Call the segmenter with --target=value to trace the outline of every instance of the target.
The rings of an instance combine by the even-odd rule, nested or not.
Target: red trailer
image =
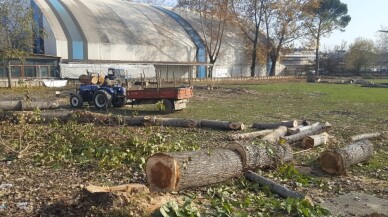
[[[164,88],[146,88],[139,90],[135,90],[131,89],[126,91],[126,98],[130,101],[132,105],[141,104],[154,104],[160,102],[164,105],[163,112],[170,113],[177,110],[181,110],[186,108],[186,104],[193,95],[193,87],[166,87]]]

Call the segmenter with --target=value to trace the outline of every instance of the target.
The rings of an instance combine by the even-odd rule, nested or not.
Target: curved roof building
[[[133,71],[133,67],[138,67],[135,71],[139,73],[145,70],[151,73],[158,69],[163,72],[173,69],[182,77],[186,76],[195,65],[193,76],[202,77],[206,76],[205,66],[197,66],[201,63],[206,63],[206,53],[204,45],[197,31],[199,25],[195,15],[181,15],[168,9],[134,3],[124,0],[31,0],[39,25],[47,32],[48,38],[36,41],[37,53],[62,57],[62,77],[76,77],[86,71],[84,69],[105,71],[105,68],[114,66],[128,69]],[[245,42],[237,35],[231,31],[227,33],[220,57],[215,68],[232,76],[235,70],[239,76],[243,73],[249,74],[249,64],[246,57],[247,53],[243,48]],[[170,69],[164,69],[170,65]],[[240,70],[235,68],[241,66]]]

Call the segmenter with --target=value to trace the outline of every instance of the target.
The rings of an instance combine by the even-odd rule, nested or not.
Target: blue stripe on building
[[[69,59],[80,60],[85,59],[84,47],[85,45],[83,38],[79,29],[77,25],[72,17],[61,3],[57,0],[49,0],[49,2],[52,6],[58,16],[60,16],[57,18],[62,20],[61,25],[63,25],[65,31],[70,38],[69,55]]]
[[[202,40],[197,31],[193,28],[191,24],[189,23],[183,18],[177,14],[171,11],[161,7],[155,6],[154,7],[170,16],[172,18],[182,26],[196,46],[197,48],[197,61],[202,63],[206,63],[207,59],[206,48]],[[198,66],[198,73],[197,77],[201,78],[205,78],[207,74],[206,71],[206,67],[204,66]]]
[[[30,3],[32,7],[33,13],[33,18],[38,28],[38,31],[43,31],[43,16],[41,11],[37,4],[36,4],[34,0],[31,0]],[[33,52],[37,54],[43,54],[44,52],[44,42],[43,38],[39,35],[36,35],[34,41],[34,48]]]

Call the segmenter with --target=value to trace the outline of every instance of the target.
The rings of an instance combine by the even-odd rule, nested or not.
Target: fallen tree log
[[[263,186],[268,186],[272,192],[273,192],[279,195],[284,198],[289,198],[287,197],[304,199],[306,198],[304,195],[297,192],[291,190],[271,180],[259,175],[258,174],[251,171],[247,171],[244,175],[250,181],[258,183]]]
[[[229,139],[232,140],[247,140],[263,136],[267,135],[272,132],[274,131],[272,130],[262,130],[260,131],[256,131],[247,133],[235,134],[229,136]]]
[[[276,130],[275,130],[262,138],[263,141],[267,141],[269,142],[276,143],[279,139],[280,138],[286,135],[287,131],[287,127],[283,126],[278,127]]]
[[[323,144],[323,145],[327,144],[329,138],[329,134],[325,132],[317,135],[308,136],[304,138],[303,137],[302,144],[301,144],[303,148],[312,148]]]
[[[258,145],[246,144],[234,143],[226,146],[226,149],[232,150],[237,152],[241,157],[244,170],[253,170],[258,168],[262,168],[275,167],[279,164],[283,162],[291,162],[293,159],[293,153],[292,149],[288,144],[280,145],[268,143],[266,144]]]
[[[191,151],[172,153],[157,153],[148,158],[146,165],[146,176],[149,189],[153,192],[164,192],[179,191],[184,189],[218,183],[240,175],[243,168],[239,154],[233,151],[225,149],[215,149],[213,150],[207,150]]]
[[[59,103],[57,100],[41,101],[29,101],[21,100],[17,100],[15,101],[0,101],[0,110],[5,111],[32,111],[36,109],[44,110],[49,109],[55,109],[59,108]]]
[[[356,141],[360,140],[373,138],[378,137],[379,137],[383,134],[382,133],[376,132],[374,133],[361,134],[355,135],[350,137],[350,141]]]
[[[317,122],[315,123],[314,123],[310,125],[300,125],[296,127],[288,128],[288,132],[286,132],[290,135],[296,134],[301,132],[309,130],[314,127],[318,126],[321,123]]]
[[[155,125],[159,126],[174,127],[181,127],[194,128],[199,126],[199,121],[190,119],[174,118],[161,118],[157,117],[155,120]]]
[[[321,153],[319,159],[319,164],[322,170],[330,174],[337,175],[345,173],[346,169],[350,166],[361,162],[369,159],[373,153],[373,144],[368,140],[361,140],[354,143],[339,149],[331,150],[327,150]]]
[[[235,122],[224,121],[210,120],[200,120],[199,122],[199,126],[201,127],[208,128],[226,130],[243,130],[245,129],[245,125],[243,123]]]
[[[283,143],[295,143],[295,142],[303,140],[304,137],[312,135],[319,134],[326,131],[331,128],[331,124],[327,122],[324,124],[320,124],[309,129],[293,135],[282,137],[280,138],[280,142]]]
[[[288,128],[295,127],[298,125],[298,121],[294,120],[292,121],[275,122],[273,123],[254,123],[252,124],[252,128],[261,129],[261,130],[270,129],[276,129],[281,126],[284,126]]]

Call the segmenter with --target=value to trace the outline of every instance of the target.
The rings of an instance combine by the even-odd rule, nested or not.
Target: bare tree
[[[354,43],[350,44],[349,50],[346,56],[346,65],[348,68],[356,73],[356,75],[360,75],[360,73],[362,70],[366,71],[368,67],[372,67],[375,62],[376,58],[374,42],[371,40],[366,39],[362,38],[357,38]]]
[[[348,24],[352,18],[347,14],[348,12],[347,5],[343,3],[339,0],[311,0],[306,6],[306,12],[307,22],[305,22],[306,27],[310,36],[315,43],[316,51],[316,59],[315,72],[319,75],[319,53],[320,43],[321,37],[325,37],[329,35],[335,30],[343,30]]]
[[[307,0],[267,0],[264,6],[264,19],[267,42],[267,47],[269,54],[271,62],[270,76],[274,76],[276,73],[276,65],[279,60],[281,53],[285,51],[295,40],[299,39],[302,35],[304,26],[303,25],[304,14],[303,9],[305,4]]]
[[[204,42],[209,60],[208,61],[213,65],[209,67],[208,77],[213,77],[213,66],[219,56],[221,47],[224,37],[224,32],[227,22],[230,17],[228,0],[179,0],[177,6],[178,8],[182,8],[190,10],[195,12],[199,14],[200,20],[201,36]]]
[[[239,26],[241,30],[248,40],[252,43],[251,66],[250,68],[251,72],[251,77],[254,77],[255,75],[256,68],[258,56],[258,50],[260,46],[260,30],[262,22],[263,13],[265,0],[231,0],[232,4],[231,4],[235,18],[235,21]]]
[[[43,34],[38,28],[33,18],[33,12],[29,4],[29,1],[17,0],[3,0],[0,4],[0,17],[2,18],[0,28],[0,58],[5,64],[6,68],[6,72],[8,79],[8,86],[12,88],[12,75],[10,65],[11,59],[16,59],[23,61],[30,52],[31,54],[34,44],[34,38]]]

